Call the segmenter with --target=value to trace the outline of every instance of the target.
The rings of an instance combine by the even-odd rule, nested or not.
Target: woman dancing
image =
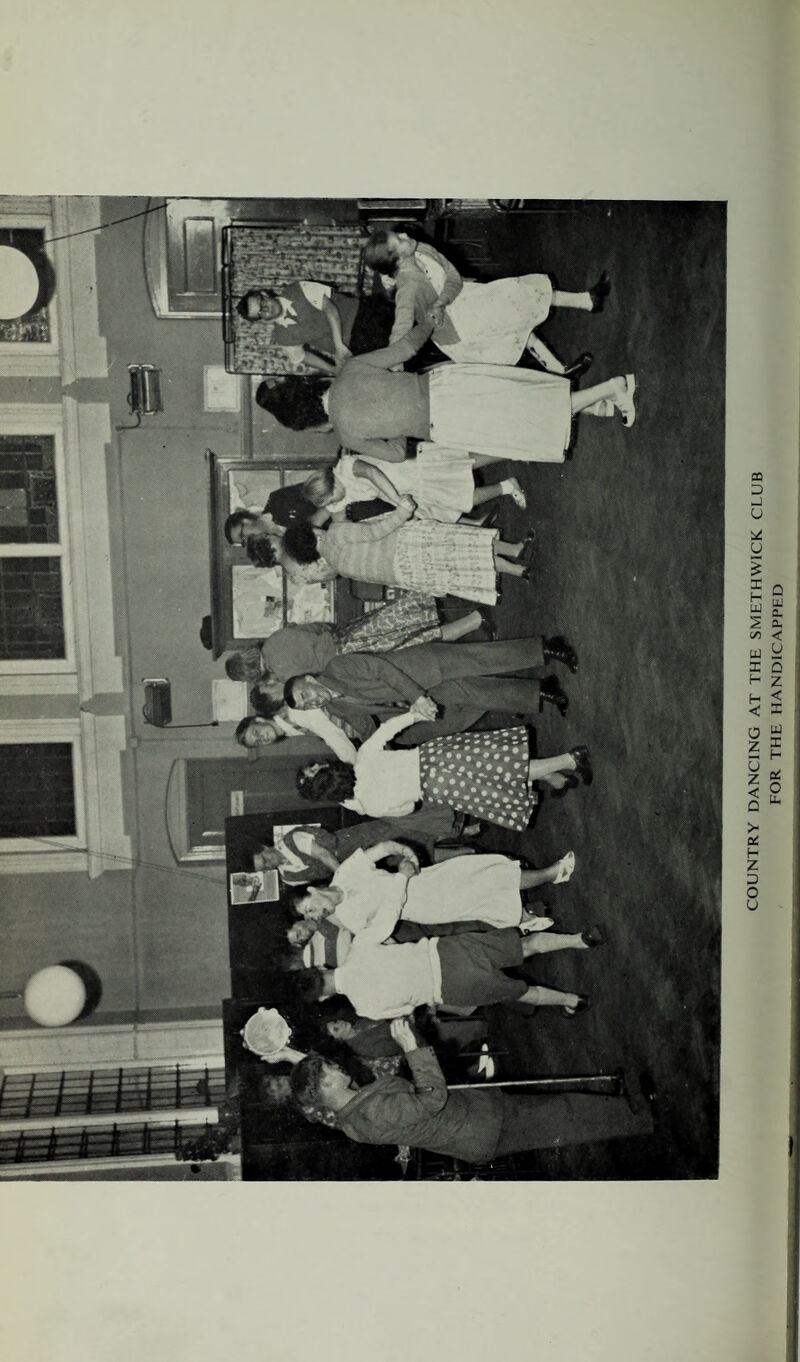
[[[455,524],[462,515],[493,499],[508,496],[521,510],[528,506],[525,495],[516,477],[479,487],[475,484],[473,468],[484,460],[472,458],[465,449],[442,449],[430,442],[421,442],[415,458],[393,466],[390,477],[372,461],[342,453],[336,465],[312,472],[302,486],[305,497],[314,508],[326,510],[329,516],[349,519],[348,508],[379,496],[387,509],[397,505],[403,495],[409,495],[415,500],[418,516]],[[319,524],[319,517],[313,516],[313,523]]]
[[[453,525],[431,520],[412,519],[415,507],[412,498],[403,497],[396,510],[370,521],[332,523],[326,531],[302,521],[289,528],[283,541],[282,566],[291,580],[301,582],[328,581],[339,575],[363,581],[429,592],[438,597],[449,595],[488,605],[497,603],[497,574],[506,574],[531,582],[532,533],[523,542],[502,542],[496,529],[463,524]],[[269,557],[262,556],[262,546],[269,555],[271,541],[257,538],[249,540],[248,553],[255,566],[271,566]]]
[[[364,261],[395,289],[395,316],[389,344],[401,339],[417,322],[432,321],[434,329],[432,340],[445,355],[458,362],[515,365],[526,349],[546,371],[575,378],[589,367],[593,357],[586,353],[568,367],[563,365],[534,332],[554,308],[569,308],[600,313],[611,287],[605,272],[591,289],[579,292],[555,290],[547,274],[537,273],[499,279],[488,283],[464,280],[451,262],[434,247],[410,234],[401,223],[390,229],[374,230],[365,248]]]
[[[341,443],[352,451],[380,461],[401,462],[406,458],[405,437],[433,441],[438,447],[463,449],[483,457],[531,462],[563,462],[570,441],[573,417],[585,411],[595,415],[604,401],[611,401],[628,427],[635,421],[635,379],[631,373],[574,393],[567,378],[511,366],[446,363],[421,374],[391,371],[415,355],[432,331],[430,322],[415,326],[407,336],[384,349],[347,359],[334,379],[286,379],[258,386],[256,401],[290,429],[334,429]]]
[[[501,730],[454,734],[436,738],[410,749],[387,750],[387,744],[412,723],[429,717],[430,701],[424,697],[406,713],[387,720],[359,748],[352,766],[337,762],[314,762],[300,769],[297,776],[297,791],[304,798],[317,803],[335,800],[358,813],[374,817],[399,816],[412,812],[419,801],[445,803],[475,818],[517,831],[525,830],[539,797],[533,786],[543,782],[559,795],[581,783],[591,785],[593,774],[587,749],[581,746],[549,758],[530,759],[528,730],[523,725]]]

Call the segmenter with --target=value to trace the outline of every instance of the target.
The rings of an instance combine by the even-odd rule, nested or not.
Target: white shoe
[[[519,929],[522,935],[527,935],[536,932],[545,931],[554,925],[554,919],[547,917],[534,916],[523,919]]]
[[[623,423],[628,428],[633,425],[636,417],[634,398],[636,387],[636,380],[634,374],[628,374],[624,375],[625,392],[615,399],[616,405],[622,417]]]
[[[511,483],[511,487],[507,494],[513,501],[515,505],[522,509],[527,509],[527,501],[526,496],[517,479],[513,477],[507,480]]]
[[[569,881],[574,871],[576,862],[574,852],[569,851],[558,861],[556,875],[552,883],[555,884],[561,884]]]

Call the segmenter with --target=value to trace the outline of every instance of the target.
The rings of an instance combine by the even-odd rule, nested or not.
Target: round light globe
[[[75,1020],[80,1014],[86,1002],[87,994],[84,982],[74,970],[65,965],[55,965],[40,970],[29,979],[24,992],[24,1006],[29,1016],[40,1025],[50,1027],[64,1026]]]
[[[0,244],[0,319],[8,320],[17,319],[23,316],[33,307],[39,292],[39,277],[35,266],[28,256],[17,248]]]

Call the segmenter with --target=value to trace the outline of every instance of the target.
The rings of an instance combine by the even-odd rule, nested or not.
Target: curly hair
[[[272,415],[284,427],[298,431],[325,424],[328,420],[322,401],[323,395],[331,380],[323,377],[288,375],[274,383],[262,382],[257,388],[255,398],[257,404]]]
[[[331,760],[307,765],[298,771],[296,779],[296,788],[299,795],[303,798],[316,803],[336,801],[340,803],[343,799],[352,797],[355,789],[355,772],[352,766],[337,760]]]
[[[317,562],[320,558],[314,527],[306,520],[295,520],[287,529],[283,539],[283,546],[286,553],[297,563],[303,565]]]
[[[278,559],[274,540],[269,534],[248,536],[246,547],[247,556],[253,565],[258,568],[272,568],[277,566]]]

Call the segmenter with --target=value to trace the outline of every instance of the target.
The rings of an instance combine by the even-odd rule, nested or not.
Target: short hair
[[[302,485],[303,493],[312,504],[317,508],[323,507],[334,493],[334,474],[332,466],[327,466],[311,473]]]
[[[268,569],[277,566],[278,559],[273,538],[267,534],[248,536],[246,549],[247,555],[252,564],[257,568]]]
[[[274,298],[277,296],[274,291],[268,288],[257,288],[248,290],[240,299],[236,306],[237,313],[246,320],[252,320],[249,315],[248,308],[248,303],[251,298],[258,298],[259,303],[264,296]]]
[[[301,676],[296,675],[287,679],[284,685],[283,695],[284,701],[290,708],[295,708],[294,686],[297,681],[301,679]]]
[[[295,947],[307,944],[316,933],[317,929],[316,924],[307,919],[303,918],[293,922],[287,930],[287,938],[290,944]],[[292,941],[291,933],[295,932],[304,939],[301,942]]]
[[[224,525],[224,532],[226,540],[229,544],[233,544],[233,531],[239,528],[239,526],[246,522],[254,522],[258,520],[258,515],[244,508],[236,508],[227,518]]]
[[[235,730],[235,739],[242,747],[247,747],[246,739],[246,735],[259,719],[266,716],[248,715],[239,722]],[[275,735],[275,741],[282,741],[286,736],[276,730]]]
[[[292,1070],[291,1079],[292,1096],[301,1108],[311,1108],[320,1104],[321,1100],[320,1089],[323,1067],[325,1062],[319,1054],[310,1054],[296,1064]]]
[[[252,646],[242,650],[234,652],[226,659],[225,666],[226,675],[233,681],[252,681],[256,675],[255,668],[258,667],[258,677],[263,674],[263,665],[260,650],[257,646]]]
[[[255,716],[266,719],[273,719],[283,706],[284,699],[268,696],[262,692],[257,684],[250,691],[249,696],[251,708],[255,711]]]
[[[396,255],[389,248],[388,240],[390,229],[376,229],[371,235],[364,248],[364,259],[366,264],[376,272],[393,276],[397,272],[398,262]]]
[[[307,520],[296,520],[287,529],[283,539],[283,546],[287,554],[297,563],[301,565],[311,564],[319,560],[320,556],[314,528]]]
[[[331,379],[312,376],[288,375],[273,383],[263,382],[256,389],[255,400],[258,405],[275,417],[278,422],[287,428],[298,431],[323,424],[328,421],[322,399]]]
[[[326,978],[334,972],[323,966],[314,966],[295,971],[291,984],[292,993],[297,1000],[311,1005],[323,1002],[326,989]]]
[[[355,775],[354,768],[346,763],[336,760],[331,760],[320,763],[314,763],[301,768],[297,773],[296,786],[298,794],[303,798],[317,803],[334,801],[339,802],[346,798],[352,798],[355,788]]]

